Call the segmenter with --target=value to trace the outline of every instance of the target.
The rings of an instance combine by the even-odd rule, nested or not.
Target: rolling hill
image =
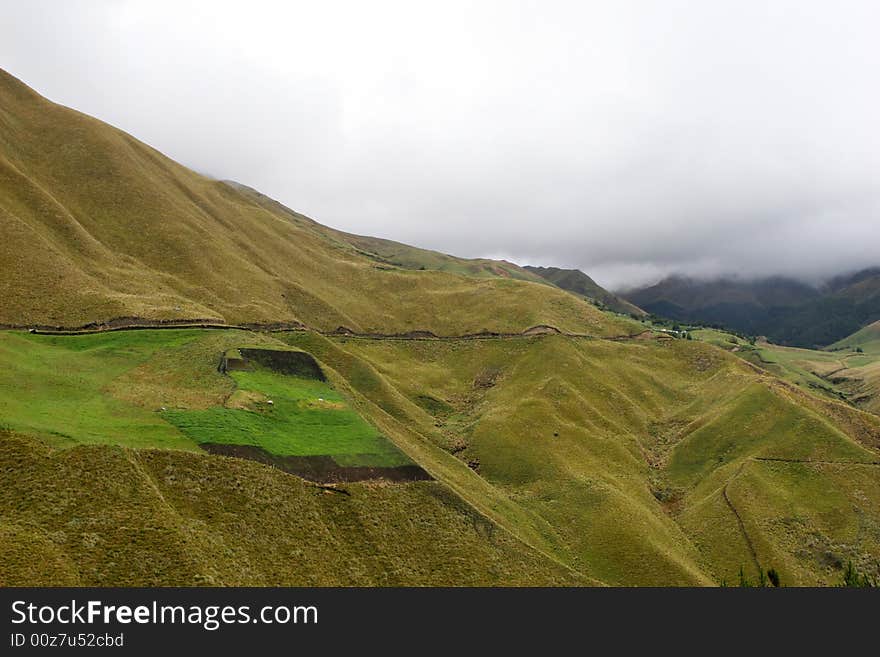
[[[876,578],[880,571],[880,417],[791,379],[790,369],[767,370],[722,347],[725,335],[688,341],[587,303],[588,276],[562,276],[572,293],[511,262],[465,259],[330,229],[239,183],[211,180],[186,169],[119,130],[46,100],[6,73],[0,75],[0,260],[3,276],[0,341],[0,584],[177,585],[716,585],[736,582],[741,571],[754,581],[772,567],[785,585],[837,585],[847,563]],[[871,287],[869,277],[840,288]]]
[[[505,263],[471,263],[440,258],[435,269],[414,270],[410,264],[391,264],[384,243],[342,235],[240,186],[206,178],[181,166],[123,132],[73,110],[51,103],[5,72],[0,72],[0,263],[2,270],[0,324],[22,326],[76,326],[124,317],[158,320],[189,318],[232,323],[299,323],[327,331],[342,326],[357,332],[389,333],[421,330],[450,336],[483,331],[518,332],[537,324],[553,325],[568,331],[604,335],[627,333],[626,325],[561,290],[535,282],[533,277]]]
[[[625,298],[651,313],[680,321],[719,325],[738,332],[753,335],[764,335],[777,344],[812,348],[827,346],[880,318],[880,268],[871,268],[853,274],[837,277],[816,288],[794,280],[780,277],[754,280],[731,279],[697,280],[678,276],[667,278],[654,285],[621,293]]]
[[[46,554],[55,569],[39,581],[140,583],[307,583],[600,583],[624,585],[702,585],[736,581],[741,566],[753,580],[761,569],[775,568],[787,585],[834,584],[847,561],[872,574],[880,561],[880,536],[858,526],[879,526],[880,417],[811,395],[700,341],[647,339],[605,340],[551,334],[517,338],[417,340],[327,336],[311,331],[252,332],[236,330],[176,329],[104,332],[71,336],[0,333],[0,416],[5,427],[0,531],[8,547],[0,567],[9,582],[26,553]],[[219,359],[255,349],[311,355],[334,392],[304,389],[302,378],[289,373],[218,371]],[[314,479],[314,471],[290,467],[289,454],[332,457],[339,466],[416,463],[428,478],[389,479],[380,469],[362,483],[333,477],[305,487],[300,478]],[[214,450],[217,444],[251,445],[277,457]],[[310,561],[271,567],[309,544]],[[366,550],[364,561],[337,562],[337,552]],[[320,549],[299,533],[331,537]],[[305,517],[278,509],[288,505],[312,509]],[[464,544],[457,537],[462,522],[472,522]],[[486,558],[498,565],[483,573],[476,560]],[[430,555],[421,553],[430,535],[436,543]],[[431,560],[448,558],[444,569]],[[273,542],[261,553],[260,540]]]

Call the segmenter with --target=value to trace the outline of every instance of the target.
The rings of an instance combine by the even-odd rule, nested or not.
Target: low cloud
[[[0,30],[0,65],[48,97],[117,125],[194,169],[246,183],[329,225],[467,256],[500,256],[517,262],[581,268],[612,288],[642,283],[676,271],[698,276],[787,274],[809,280],[880,263],[880,87],[874,83],[880,52],[880,6],[873,2],[755,1],[667,2],[332,3],[28,2],[6,7]]]

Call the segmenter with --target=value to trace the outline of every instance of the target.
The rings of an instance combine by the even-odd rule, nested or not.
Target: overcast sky
[[[763,275],[780,273],[812,278],[880,262],[880,3],[870,0],[563,2],[340,2],[26,1],[0,0],[0,65],[48,97],[116,125],[198,171],[248,184],[327,225],[467,256],[504,257],[519,263],[581,268],[611,288],[650,281],[666,273]]]

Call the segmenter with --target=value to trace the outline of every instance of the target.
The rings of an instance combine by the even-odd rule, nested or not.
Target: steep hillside
[[[201,318],[230,322],[298,322],[329,331],[343,325],[355,331],[390,333],[424,329],[449,336],[482,331],[517,332],[539,323],[570,331],[604,335],[628,332],[622,323],[554,287],[508,277],[508,265],[492,265],[500,276],[479,278],[440,271],[422,271],[383,262],[315,222],[235,186],[195,174],[128,135],[97,120],[48,101],[5,72],[0,74],[0,268],[4,273],[0,286],[4,302],[0,312],[0,324],[72,326],[124,317],[156,319]]]
[[[695,340],[596,340],[555,335],[515,338],[415,340],[330,337],[307,331],[266,333],[189,329],[128,331],[71,337],[0,332],[0,419],[9,434],[3,437],[3,554],[0,572],[10,579],[33,550],[54,565],[39,576],[66,582],[163,583],[290,583],[515,583],[706,584],[735,581],[741,565],[754,580],[758,568],[776,568],[787,584],[834,584],[849,559],[871,574],[880,564],[880,490],[876,490],[880,418],[820,399],[754,370],[730,354]],[[375,447],[385,439],[434,481],[378,481],[335,484],[336,491],[310,488],[285,470],[288,455],[327,454],[341,465],[377,462],[396,452]],[[313,357],[332,390],[302,396],[302,380],[290,372],[273,380],[259,369],[218,372],[220,358],[246,355],[254,349],[277,353],[290,348]],[[256,445],[279,458],[234,452],[254,464],[203,453],[218,443]],[[269,565],[325,534],[334,540],[291,568]],[[363,555],[344,567],[322,550]],[[138,538],[117,561],[104,558],[128,540],[126,532]],[[464,521],[472,526],[459,543],[452,540]],[[156,486],[166,502],[150,507]],[[429,553],[422,546],[433,533],[437,542]],[[477,559],[497,564],[482,574]],[[826,514],[830,498],[836,506],[833,523]],[[179,557],[185,536],[188,557]],[[791,513],[806,520],[791,525]]]
[[[613,584],[687,584],[735,582],[741,565],[754,580],[758,568],[777,568],[786,584],[835,584],[848,558],[873,573],[880,567],[879,506],[880,418],[811,395],[760,372],[713,347],[686,340],[591,341],[554,335],[513,341],[464,341],[420,342],[330,339],[306,333],[291,333],[290,342],[313,353],[352,383],[352,394],[363,401],[359,407],[413,457],[502,524],[582,572]],[[490,486],[497,501],[485,506],[486,491],[473,494],[473,473]],[[498,492],[517,505],[513,508],[499,506]],[[835,519],[822,514],[834,507]]]
[[[176,451],[87,446],[54,452],[34,440],[4,434],[0,440],[0,569],[0,585],[136,586],[201,585],[299,586],[492,585],[588,585],[593,583],[522,544],[476,513],[437,482],[398,484],[348,484],[344,493],[328,491],[273,468],[244,460]]]
[[[767,336],[773,343],[812,348],[831,344],[880,317],[880,269],[872,268],[851,275],[838,277],[817,289],[796,281],[778,277],[751,281],[732,279],[702,281],[679,277],[670,277],[652,286],[622,293],[625,298],[652,313],[680,321],[719,325],[746,334]]]
[[[420,270],[441,271],[480,278],[506,278],[543,283],[542,278],[513,263],[482,258],[468,259],[408,245],[387,239],[357,235],[330,228],[313,221],[252,188],[237,182],[226,180],[227,184],[253,199],[272,212],[279,212],[309,223],[315,231],[333,241],[348,244],[355,248],[359,254],[380,264],[412,270]]]
[[[691,338],[718,346],[805,390],[832,400],[845,402],[869,412],[880,413],[880,340],[871,340],[871,326],[838,344],[821,350],[781,346],[761,340],[754,342],[716,329],[698,329],[689,331]],[[846,346],[845,342],[852,342],[854,346]],[[855,346],[859,342],[865,346]]]
[[[558,287],[595,301],[615,312],[637,316],[644,316],[645,312],[624,299],[607,291],[596,283],[587,275],[579,270],[563,269],[552,267],[524,266],[524,269],[549,281]]]
[[[821,350],[781,346],[762,340],[753,342],[720,330],[700,328],[689,332],[692,339],[712,344],[726,350],[782,379],[820,396],[837,401],[842,401],[863,410],[880,415],[880,322],[875,322],[841,341]]]

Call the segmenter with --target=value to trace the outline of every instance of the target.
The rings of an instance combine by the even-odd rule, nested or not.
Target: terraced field
[[[312,357],[278,343],[234,350],[247,353],[251,360],[240,360],[242,371],[218,372],[225,346],[248,335],[239,331],[171,330],[124,331],[62,337],[13,333],[2,333],[0,360],[4,365],[0,380],[3,389],[18,392],[0,397],[0,416],[8,430],[40,437],[50,446],[97,443],[209,451],[254,458],[316,480],[381,477],[385,469],[409,468],[416,477],[421,471],[404,454],[352,409],[344,397],[328,383]],[[309,365],[291,369],[292,355]]]

